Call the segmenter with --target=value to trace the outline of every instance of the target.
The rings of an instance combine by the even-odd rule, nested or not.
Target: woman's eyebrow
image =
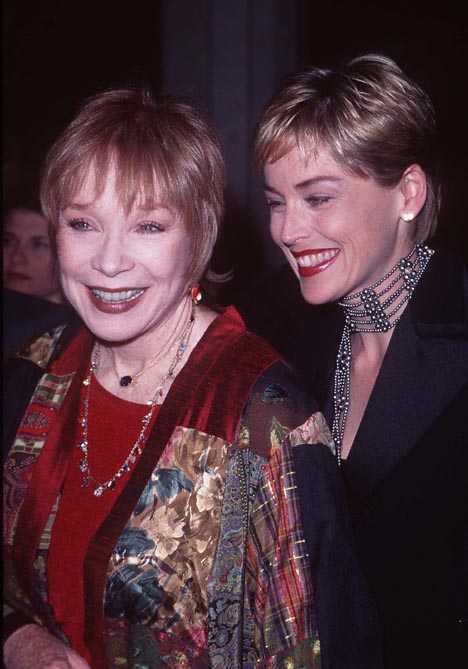
[[[329,182],[338,183],[342,181],[342,178],[329,175],[319,176],[310,178],[294,184],[294,189],[298,190],[302,190],[322,182]],[[279,191],[272,186],[265,182],[264,181],[263,187],[266,191],[281,195]]]
[[[294,185],[295,190],[302,190],[304,189],[322,182],[331,182],[335,183],[343,181],[341,178],[330,175],[322,175],[318,176],[304,180]]]

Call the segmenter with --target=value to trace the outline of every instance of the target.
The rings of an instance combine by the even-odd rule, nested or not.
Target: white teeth
[[[103,291],[104,290],[91,289],[92,293],[98,298],[103,301],[116,303],[120,302],[131,301],[137,298],[143,294],[144,290],[142,289],[113,292]]]
[[[331,259],[338,253],[338,249],[334,249],[329,251],[321,252],[317,254],[313,254],[302,256],[297,257],[297,262],[300,267],[312,267],[322,263]]]

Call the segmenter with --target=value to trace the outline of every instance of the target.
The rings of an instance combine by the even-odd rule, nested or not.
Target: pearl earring
[[[413,220],[414,218],[414,214],[410,212],[407,212],[402,215],[402,219],[406,222],[409,222]]]

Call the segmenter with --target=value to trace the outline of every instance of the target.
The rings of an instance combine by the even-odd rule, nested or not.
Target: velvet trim
[[[92,347],[92,340],[87,331],[79,335],[74,342],[80,344],[74,347],[80,352],[78,367],[61,406],[46,438],[31,480],[20,512],[12,551],[20,583],[39,614],[43,609],[43,605],[36,596],[33,580],[33,567],[41,536],[49,516],[63,483],[75,441],[76,418],[79,408],[81,381],[86,372]],[[42,615],[43,622],[48,625],[47,617]]]
[[[103,599],[107,578],[108,565],[116,544],[126,525],[131,512],[135,507],[176,426],[181,425],[219,436],[232,444],[235,439],[243,409],[250,392],[259,375],[269,366],[280,358],[277,352],[261,339],[245,332],[245,327],[239,314],[231,307],[214,320],[194,350],[174,382],[159,412],[145,448],[111,512],[92,540],[84,565],[84,584],[86,604],[88,612],[85,623],[85,638],[97,666],[107,666],[104,642],[105,629],[103,611]]]
[[[220,436],[231,444],[235,439],[243,408],[250,392],[259,375],[281,357],[266,342],[254,335],[246,333],[244,323],[236,310],[231,307],[215,319],[197,345],[172,386],[156,420],[144,451],[109,515],[92,540],[84,565],[84,584],[86,605],[88,613],[85,623],[85,636],[96,666],[108,666],[104,642],[103,600],[109,560],[120,536],[175,427],[181,425]],[[58,375],[75,373],[65,398],[47,436],[20,512],[13,550],[14,558],[26,592],[39,612],[44,609],[34,593],[33,566],[41,535],[64,480],[75,442],[81,383],[86,374],[93,343],[92,335],[83,329],[52,365],[51,371]],[[45,624],[48,619],[42,614]]]

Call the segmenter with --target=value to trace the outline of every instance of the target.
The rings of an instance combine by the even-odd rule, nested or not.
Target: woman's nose
[[[116,234],[106,234],[99,241],[92,263],[93,268],[105,275],[111,277],[131,270],[134,266],[134,262],[128,252],[128,245],[123,237]]]
[[[286,207],[283,218],[281,230],[281,243],[285,246],[290,247],[295,245],[305,234],[304,227],[304,222],[302,217],[298,211],[291,207]]]
[[[23,264],[29,262],[28,245],[18,242],[10,246],[7,252],[10,258],[10,262],[14,264]]]

